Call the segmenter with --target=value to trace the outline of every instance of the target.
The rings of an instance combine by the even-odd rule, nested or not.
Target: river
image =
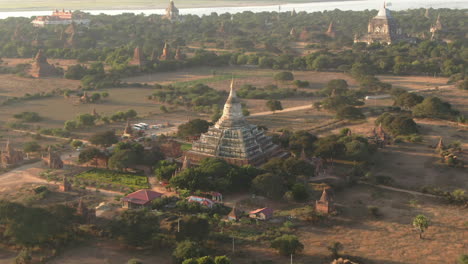
[[[179,10],[181,15],[197,15],[199,16],[208,15],[214,12],[219,14],[226,13],[240,13],[245,11],[260,12],[270,12],[275,11],[288,12],[294,9],[298,12],[304,11],[307,12],[312,12],[339,9],[342,10],[350,10],[357,11],[369,9],[379,9],[384,2],[380,0],[362,0],[358,1],[336,1],[318,2],[304,3],[284,4],[280,6],[276,5],[252,6],[215,7],[203,8],[180,8]],[[461,9],[468,8],[468,0],[394,0],[387,6],[392,10],[402,10],[420,8],[442,8]],[[164,14],[164,9],[113,10],[83,10],[94,15],[100,14],[115,15],[126,13],[132,13],[149,15],[152,14]],[[53,10],[45,10],[43,11],[18,11],[0,12],[0,19],[11,17],[30,17],[35,16],[50,15]]]

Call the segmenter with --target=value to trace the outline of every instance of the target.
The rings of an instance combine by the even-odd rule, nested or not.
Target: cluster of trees
[[[115,145],[111,153],[94,147],[88,147],[81,151],[79,157],[79,162],[84,163],[92,161],[95,161],[100,158],[107,159],[109,168],[121,171],[125,170],[129,168],[133,168],[138,165],[155,166],[160,161],[164,159],[164,154],[156,147],[149,149],[145,149],[144,146],[139,143],[133,142],[118,142],[118,137],[116,136],[114,131],[106,131],[97,133],[90,137],[90,142],[95,145],[105,148]]]
[[[101,15],[93,16],[87,15],[95,22],[92,27],[76,26],[74,44],[66,45],[71,33],[64,34],[65,26],[34,28],[29,19],[13,18],[0,22],[2,30],[0,57],[14,57],[31,58],[39,49],[43,49],[47,56],[54,58],[77,59],[81,62],[90,61],[99,61],[94,67],[73,66],[66,74],[67,78],[81,79],[85,87],[99,88],[117,82],[118,78],[140,72],[170,71],[184,67],[203,66],[218,66],[232,64],[249,64],[267,68],[280,69],[310,69],[315,70],[336,69],[347,71],[357,64],[369,65],[372,73],[415,74],[435,74],[447,76],[464,73],[467,50],[463,42],[466,25],[462,23],[464,14],[461,10],[440,9],[432,15],[431,19],[424,18],[424,10],[417,9],[396,12],[392,14],[401,24],[408,25],[405,29],[406,33],[420,34],[427,31],[434,22],[436,13],[441,15],[444,27],[443,37],[453,40],[450,44],[426,40],[419,43],[402,43],[391,45],[374,44],[367,47],[361,43],[353,45],[353,35],[366,32],[368,19],[375,16],[375,11],[368,10],[359,12],[334,10],[333,11],[309,13],[301,12],[293,17],[287,13],[268,12],[258,13],[246,12],[233,15],[227,14],[219,15],[215,13],[201,17],[191,15],[185,16],[183,21],[171,23],[157,15],[145,16],[130,14],[111,16]],[[202,50],[195,51],[193,57],[178,61],[174,60],[162,61],[155,59],[160,55],[166,41],[173,55],[175,47],[185,46],[190,43],[201,43],[202,47],[209,46],[237,50],[232,53],[217,54],[213,52]],[[290,36],[291,27],[297,30],[308,28],[306,40],[313,40],[316,44],[312,48],[320,50],[301,57],[295,55],[290,45],[291,40],[296,40],[298,36]],[[148,63],[141,67],[127,65],[136,46],[140,46],[143,54]],[[88,72],[100,63],[106,63],[111,69],[107,75],[96,72]],[[334,21],[334,27],[338,32],[336,38],[327,37],[324,33],[330,21]],[[347,45],[354,48],[330,52]],[[222,23],[224,27],[223,32],[218,31]],[[247,55],[244,51],[258,51]],[[311,30],[309,24],[317,25]]]
[[[56,249],[64,245],[75,237],[75,228],[81,219],[76,215],[74,209],[64,205],[58,205],[46,208],[30,207],[15,203],[2,200],[0,203],[0,228],[5,231],[0,233],[0,237],[2,242],[20,246],[25,248],[42,247],[50,247]]]
[[[263,88],[259,88],[248,84],[243,84],[237,91],[237,96],[241,98],[252,99],[279,99],[291,97],[296,96],[308,97],[314,94],[302,91],[298,91],[297,89],[285,88],[280,88],[275,85],[268,85]]]
[[[208,158],[203,160],[198,167],[184,170],[173,177],[169,181],[171,185],[179,189],[186,189],[191,191],[195,191],[199,190],[204,191],[212,191],[214,190],[222,192],[232,192],[244,190],[250,187],[252,179],[259,174],[259,170],[251,166],[244,166],[240,167],[229,164],[223,159]]]
[[[402,89],[392,89],[391,93],[394,98],[394,104],[406,110],[410,110],[414,117],[429,118],[437,118],[444,119],[453,120],[460,114],[459,111],[453,109],[450,103],[442,101],[439,97],[425,97],[421,96],[414,93],[410,93]]]
[[[359,91],[349,90],[348,85],[346,81],[342,79],[335,79],[329,81],[323,89],[318,93],[328,97],[323,100],[314,104],[315,109],[321,107],[327,110],[336,111],[336,117],[340,119],[348,119],[352,120],[357,119],[361,119],[366,118],[362,112],[361,108],[355,107],[364,105],[364,102],[360,100],[363,96],[364,92],[360,90]]]
[[[75,120],[69,120],[64,123],[64,129],[67,131],[71,131],[78,128],[91,127],[96,125],[96,121],[100,121],[105,124],[112,122],[119,122],[129,120],[137,117],[137,113],[134,109],[130,109],[124,112],[120,111],[109,116],[98,116],[90,114],[81,114],[77,116]]]
[[[204,84],[198,83],[198,84],[186,86],[175,86],[169,85],[167,86],[155,85],[156,90],[152,95],[147,98],[155,100],[159,102],[188,107],[192,108],[197,111],[211,111],[214,105],[218,105],[222,104],[224,99],[226,95],[226,92],[218,91]]]
[[[383,128],[394,136],[418,134],[418,127],[410,115],[405,113],[398,113],[394,114],[387,112],[378,117],[375,122],[377,126],[381,124]]]
[[[13,117],[22,121],[27,122],[39,122],[43,119],[42,118],[38,113],[34,112],[21,112],[23,113],[15,114]]]
[[[177,132],[177,136],[182,138],[193,137],[197,137],[201,135],[203,133],[207,132],[209,127],[213,125],[213,123],[211,123],[205,120],[201,119],[194,119],[184,124],[179,125]]]
[[[111,236],[123,242],[128,245],[136,247],[151,247],[155,249],[171,249],[174,262],[186,264],[231,264],[230,259],[224,256],[218,256],[212,257],[209,250],[205,245],[213,230],[214,219],[210,220],[207,216],[202,214],[196,215],[185,215],[176,221],[170,220],[164,216],[159,216],[153,212],[148,210],[127,210],[109,225],[109,232]],[[164,229],[159,226],[162,220],[169,221],[170,226],[169,229]]]

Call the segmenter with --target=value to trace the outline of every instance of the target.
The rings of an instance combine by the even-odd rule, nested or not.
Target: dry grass
[[[27,93],[32,94],[44,92],[50,92],[59,89],[65,89],[76,90],[79,86],[81,81],[70,80],[59,78],[43,78],[39,79],[29,78],[20,77],[15,75],[9,74],[0,74],[0,102],[9,97],[22,97]]]
[[[398,87],[413,91],[418,91],[427,89],[432,88],[439,87],[439,89],[435,91],[428,91],[418,92],[422,95],[427,96],[435,96],[439,97],[443,100],[449,102],[456,109],[466,116],[468,116],[468,104],[466,103],[468,100],[468,92],[461,90],[457,89],[454,85],[447,85],[448,78],[438,78],[418,76],[378,76],[384,82],[392,83],[393,87]]]

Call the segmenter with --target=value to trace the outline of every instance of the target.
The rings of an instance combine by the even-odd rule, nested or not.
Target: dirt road
[[[262,116],[274,114],[279,113],[283,113],[287,112],[303,110],[307,109],[312,108],[312,104],[308,104],[308,105],[299,106],[295,107],[286,108],[282,110],[274,111],[276,112],[271,111],[261,112],[251,114],[250,116]]]
[[[39,174],[42,169],[40,169],[41,165],[41,161],[30,164],[24,165],[15,169],[0,175],[0,192],[10,190],[15,188],[15,186],[19,186],[24,184],[35,183],[47,183],[47,181],[38,177]]]

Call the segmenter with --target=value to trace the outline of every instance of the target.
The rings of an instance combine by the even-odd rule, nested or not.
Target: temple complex
[[[55,67],[47,62],[47,58],[43,54],[42,50],[39,50],[35,58],[29,73],[32,77],[39,78],[44,77],[53,76],[57,75],[57,71]]]
[[[229,163],[241,166],[249,164],[256,166],[260,165],[272,157],[283,154],[277,145],[273,144],[271,138],[265,135],[263,130],[254,125],[249,124],[243,116],[240,100],[237,98],[232,81],[229,96],[225,104],[222,116],[214,126],[210,127],[206,133],[202,134],[199,140],[193,143],[191,150],[187,151],[185,155],[187,159],[193,163],[198,164],[202,159],[211,157],[224,159]]]
[[[354,42],[364,42],[368,44],[377,43],[381,43],[390,44],[402,39],[401,32],[396,22],[392,16],[389,9],[387,9],[385,3],[379,11],[377,15],[369,21],[368,28],[368,34],[364,35],[365,36],[355,38]]]
[[[23,161],[24,157],[23,152],[21,151],[14,150],[11,146],[9,141],[7,141],[5,148],[1,153],[0,158],[2,167],[6,167],[17,164]]]
[[[163,17],[171,21],[175,21],[179,20],[179,12],[178,8],[176,8],[173,0],[171,0],[169,5],[167,9],[166,7],[166,15]]]

